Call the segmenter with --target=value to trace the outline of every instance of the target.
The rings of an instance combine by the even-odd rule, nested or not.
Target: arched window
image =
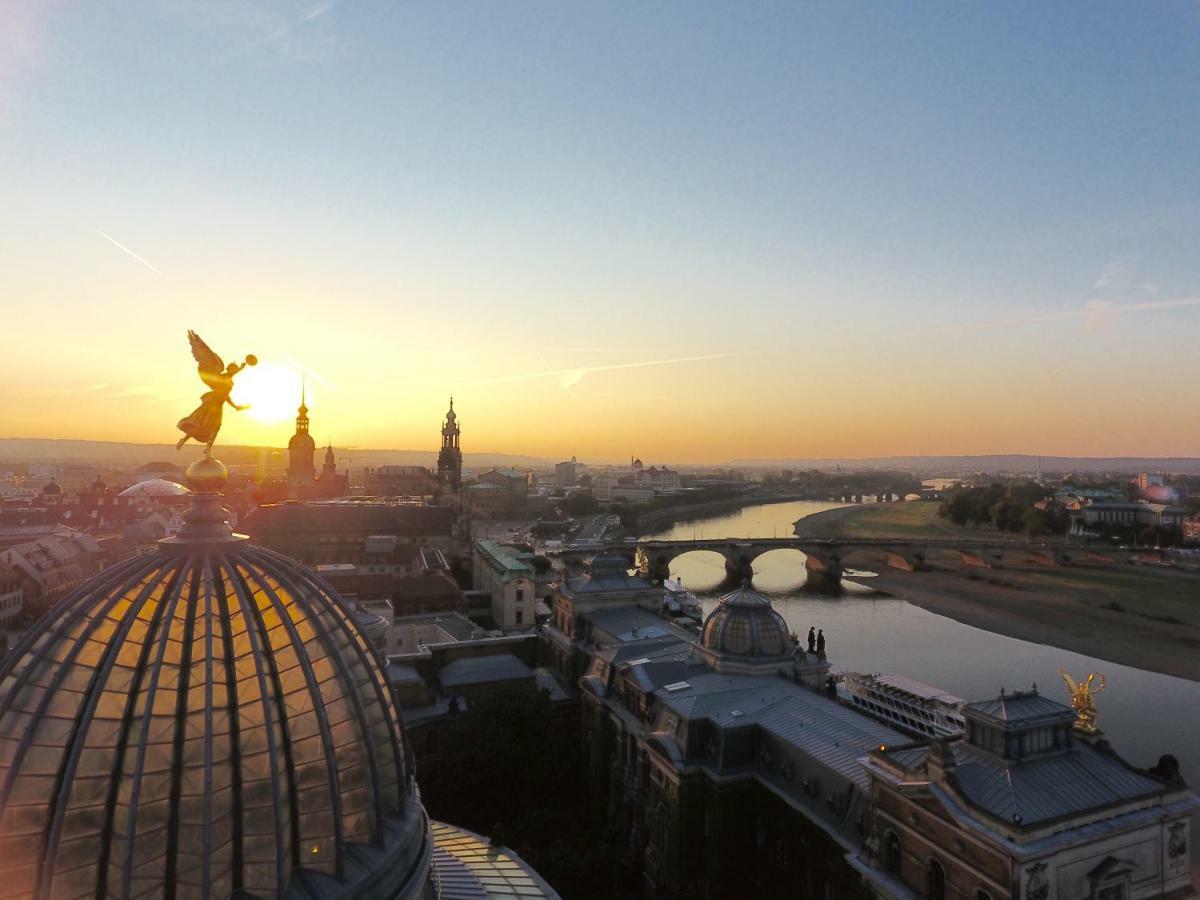
[[[900,874],[902,865],[902,850],[899,836],[895,831],[889,830],[885,833],[883,847],[883,861],[886,871],[895,874]]]
[[[941,864],[936,860],[931,860],[928,869],[928,881],[927,894],[928,900],[945,900],[945,873]]]

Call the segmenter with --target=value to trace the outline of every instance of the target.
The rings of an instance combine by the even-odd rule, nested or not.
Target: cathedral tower
[[[289,441],[288,448],[289,461],[287,479],[289,487],[300,487],[310,485],[315,481],[315,442],[309,432],[308,409],[305,402],[305,390],[302,384],[302,397],[296,421],[296,432]]]
[[[442,430],[442,441],[438,459],[438,481],[441,491],[458,492],[461,482],[462,456],[460,445],[460,431],[453,405],[453,398],[450,397],[450,406]]]

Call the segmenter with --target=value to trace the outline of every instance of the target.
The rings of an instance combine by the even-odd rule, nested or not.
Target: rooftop
[[[467,657],[447,663],[438,674],[438,678],[443,688],[452,688],[475,684],[488,684],[525,679],[534,677],[533,669],[511,654],[496,654],[485,656]]]
[[[530,555],[526,550],[505,545],[493,540],[485,539],[476,542],[476,549],[484,559],[508,575],[523,575],[531,578],[533,574],[533,568],[528,559]]]

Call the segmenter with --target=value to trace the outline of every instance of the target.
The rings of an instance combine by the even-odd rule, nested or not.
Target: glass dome
[[[791,654],[793,647],[785,620],[773,607],[769,598],[744,585],[738,589],[722,597],[717,608],[710,613],[704,623],[701,644],[707,649],[716,653],[750,657],[777,657]]]
[[[190,493],[189,488],[176,482],[160,478],[151,478],[134,483],[120,492],[119,497],[172,497],[185,496]]]
[[[0,894],[16,896],[413,897],[428,892],[431,848],[428,823],[418,801],[398,714],[379,660],[339,599],[311,572],[291,559],[204,528],[164,543],[161,552],[129,558],[92,579],[45,616],[0,665]]]

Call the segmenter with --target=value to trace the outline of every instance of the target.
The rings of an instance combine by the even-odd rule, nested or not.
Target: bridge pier
[[[807,576],[804,586],[806,592],[829,594],[840,594],[843,571],[840,555],[835,553],[818,553],[807,550],[805,565]]]
[[[649,573],[649,578],[652,583],[657,584],[662,584],[670,578],[670,558],[664,555],[656,555],[651,562]]]
[[[752,560],[748,555],[735,550],[723,553],[725,558],[726,580],[731,585],[737,585],[743,582],[751,582],[754,574]]]

